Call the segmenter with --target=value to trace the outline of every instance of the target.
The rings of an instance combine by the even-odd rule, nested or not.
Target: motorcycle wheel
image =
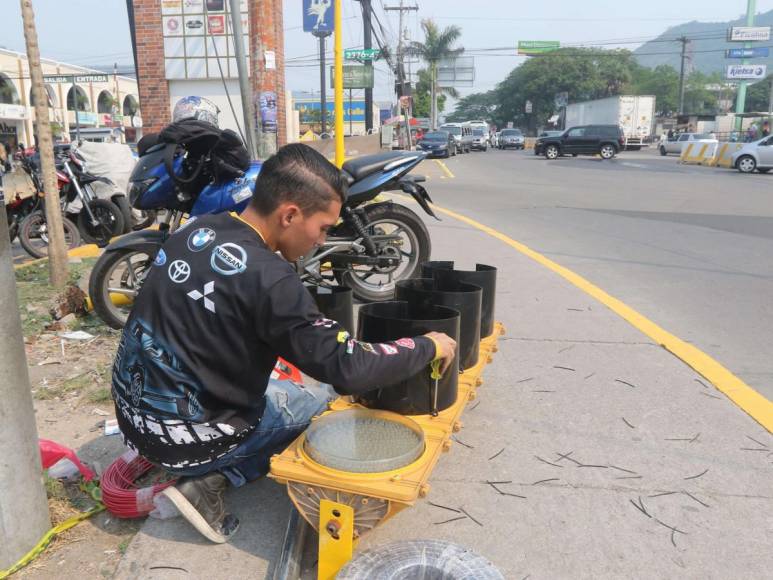
[[[110,201],[102,199],[96,199],[89,202],[88,206],[98,223],[93,224],[87,211],[83,208],[78,215],[77,222],[82,238],[88,243],[96,244],[101,247],[106,246],[113,237],[120,235],[124,233],[124,219],[120,208]]]
[[[109,327],[120,330],[125,324],[134,301],[151,266],[155,257],[143,251],[128,249],[105,252],[97,261],[91,273],[89,281],[89,295],[95,312]]]
[[[335,272],[339,284],[352,288],[355,298],[365,302],[393,300],[396,281],[416,277],[420,272],[420,265],[429,259],[431,254],[431,242],[429,233],[424,223],[418,215],[406,207],[396,204],[380,204],[365,207],[368,223],[367,228],[369,235],[395,235],[402,234],[402,245],[388,243],[379,248],[381,255],[392,254],[401,258],[399,266],[385,268],[370,266],[349,265],[348,270]]]
[[[19,224],[18,233],[20,243],[26,252],[35,258],[45,258],[48,254],[48,244],[49,242],[45,215],[43,210],[36,210],[30,214]],[[62,218],[66,246],[69,250],[76,247],[81,244],[81,239],[78,229],[74,223],[66,218]]]
[[[122,194],[118,194],[111,197],[111,201],[118,207],[122,215],[124,223],[124,231],[121,233],[127,233],[133,230],[133,220],[132,209],[126,196]]]

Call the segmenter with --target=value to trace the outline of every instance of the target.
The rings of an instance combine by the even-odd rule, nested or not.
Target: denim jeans
[[[253,432],[234,450],[210,463],[192,468],[166,470],[178,476],[201,476],[216,470],[223,473],[235,487],[239,487],[250,481],[256,480],[269,472],[271,456],[281,452],[301,433],[308,427],[312,418],[326,410],[327,406],[336,396],[330,385],[306,386],[287,380],[270,379],[265,395],[266,405],[261,421]]]

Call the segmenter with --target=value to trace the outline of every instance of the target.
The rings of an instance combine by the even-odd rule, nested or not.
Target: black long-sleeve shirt
[[[337,322],[323,317],[292,266],[268,248],[257,231],[236,215],[224,214],[191,219],[165,242],[143,284],[121,338],[113,370],[113,392],[119,425],[128,443],[153,462],[176,468],[207,463],[235,448],[258,424],[264,409],[264,392],[279,355],[316,379],[333,384],[341,394],[356,394],[377,385],[395,384],[421,371],[436,356],[435,342],[425,337],[405,338],[381,345],[355,341]]]

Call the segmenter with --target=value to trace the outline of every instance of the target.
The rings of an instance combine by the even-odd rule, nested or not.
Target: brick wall
[[[137,63],[140,103],[145,133],[157,132],[170,122],[171,117],[168,84],[165,78],[161,10],[161,0],[133,0],[137,48]]]

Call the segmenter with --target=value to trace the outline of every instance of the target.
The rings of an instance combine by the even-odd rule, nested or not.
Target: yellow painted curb
[[[745,383],[712,357],[662,328],[618,299],[612,296],[579,275],[544,256],[525,245],[494,229],[465,216],[433,204],[433,209],[469,225],[503,242],[562,277],[612,310],[644,334],[676,356],[709,381],[739,407],[769,431],[773,433],[773,403]]]

